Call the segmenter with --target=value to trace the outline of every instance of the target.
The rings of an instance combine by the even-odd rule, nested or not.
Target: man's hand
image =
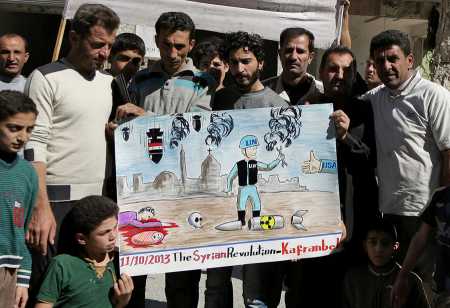
[[[321,164],[320,160],[315,157],[314,151],[311,150],[309,160],[303,162],[302,167],[302,169],[303,173],[308,174],[318,173],[320,170]]]
[[[401,308],[406,302],[407,297],[409,293],[409,288],[407,276],[408,276],[408,273],[401,271],[400,271],[395,281],[391,290],[390,298],[392,307],[395,308]]]
[[[17,286],[16,289],[15,299],[15,303],[14,308],[25,308],[28,298],[28,288],[20,286]]]
[[[48,201],[43,201],[38,199],[38,203],[33,211],[33,213],[29,225],[28,230],[25,236],[26,242],[33,248],[42,253],[42,255],[46,255],[47,251],[48,243],[53,245],[56,231],[56,221]]]
[[[131,297],[133,289],[134,288],[132,278],[125,274],[122,274],[120,279],[114,284],[114,289],[113,304],[114,302],[116,308],[120,308],[125,307],[128,303]]]
[[[108,139],[112,139],[114,136],[114,131],[118,126],[118,124],[114,121],[108,122],[110,123],[105,124],[105,130],[106,136]]]
[[[131,103],[126,103],[126,104],[119,106],[116,111],[116,119],[119,120],[132,116],[140,116],[145,114],[145,110]]]
[[[339,4],[340,6],[344,6],[344,15],[347,14],[347,16],[349,11],[350,5],[350,0],[341,0]]]
[[[337,110],[330,115],[330,117],[333,121],[335,125],[336,129],[336,135],[337,139],[342,141],[346,138],[350,123],[350,119],[348,117],[342,110]]]

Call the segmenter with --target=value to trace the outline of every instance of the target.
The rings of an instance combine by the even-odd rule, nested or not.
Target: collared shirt
[[[380,210],[385,213],[407,216],[418,216],[424,208],[433,190],[439,186],[441,167],[440,151],[450,149],[450,94],[448,90],[436,84],[422,78],[418,71],[398,89],[394,91],[384,86],[380,86],[363,95],[363,99],[371,101],[374,115],[380,195]]]
[[[316,103],[318,99],[324,91],[322,82],[317,80],[311,75],[307,73],[306,77],[311,83],[310,87],[306,94],[301,97],[298,102],[290,102],[289,96],[284,87],[282,77],[281,75],[264,80],[263,83],[265,86],[269,87],[274,91],[287,102],[291,105],[302,105],[306,103]]]
[[[192,111],[211,110],[210,104],[216,83],[211,75],[200,71],[195,68],[191,59],[188,57],[186,62],[175,75],[170,76],[164,71],[161,61],[156,62],[150,69],[141,71],[136,74],[131,86],[131,90],[135,98],[136,103],[146,111],[152,113],[161,115],[179,113]]]

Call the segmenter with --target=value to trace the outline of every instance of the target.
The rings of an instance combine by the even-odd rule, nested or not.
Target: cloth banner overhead
[[[332,111],[332,104],[315,105],[179,114],[164,116],[143,116],[122,124],[115,131],[117,199],[119,205],[120,259],[121,271],[133,275],[156,273],[323,256],[331,253],[338,245],[342,232],[338,190],[338,181],[334,127],[327,118]]]
[[[118,0],[67,0],[63,14],[64,19],[71,19],[80,5],[84,3],[98,2],[112,8],[120,17],[122,22],[128,24],[154,26],[157,19],[163,12],[172,11],[182,11],[190,15],[198,29],[226,33],[240,30],[259,34],[266,39],[278,41],[281,30],[290,27],[304,27],[315,34],[315,45],[320,48],[329,48],[336,36],[336,27],[339,8],[336,0],[248,0],[244,1],[230,0],[133,0],[126,1]]]

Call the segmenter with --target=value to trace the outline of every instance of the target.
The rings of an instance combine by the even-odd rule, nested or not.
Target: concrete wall
[[[418,60],[422,57],[420,48],[422,40],[426,37],[427,21],[420,19],[405,19],[383,18],[379,18],[372,16],[362,16],[352,15],[350,21],[350,29],[352,40],[352,48],[357,59],[358,66],[358,70],[361,74],[364,72],[365,62],[369,54],[370,41],[372,37],[381,32],[388,29],[395,29],[403,31],[409,34],[412,39],[412,47],[414,45],[415,55]]]

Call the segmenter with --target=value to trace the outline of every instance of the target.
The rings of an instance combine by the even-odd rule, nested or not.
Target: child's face
[[[389,263],[393,256],[394,251],[398,248],[398,243],[394,242],[391,236],[385,232],[379,231],[369,231],[366,239],[364,243],[365,248],[369,258],[373,265],[380,267],[384,266]]]
[[[106,219],[95,229],[91,232],[88,236],[84,237],[85,241],[85,248],[88,253],[90,257],[103,254],[108,253],[114,250],[116,240],[117,236],[117,217],[111,217]]]
[[[27,113],[18,113],[0,122],[0,150],[5,152],[12,153],[16,153],[20,151],[23,147],[30,137],[35,124],[36,116],[33,112],[29,112]]]

